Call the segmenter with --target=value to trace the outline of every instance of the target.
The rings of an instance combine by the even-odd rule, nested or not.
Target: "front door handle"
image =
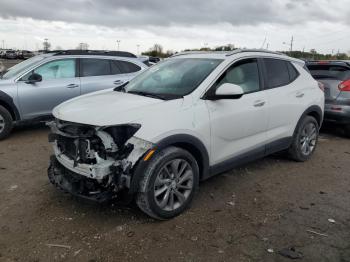
[[[117,80],[115,81],[114,82],[115,85],[120,85],[124,83],[122,80]]]
[[[76,84],[70,84],[65,87],[69,88],[76,88],[79,86]]]
[[[304,93],[300,92],[299,91],[296,95],[297,98],[302,98],[304,95]]]
[[[254,102],[254,107],[260,107],[264,106],[266,102],[261,100],[258,100]]]

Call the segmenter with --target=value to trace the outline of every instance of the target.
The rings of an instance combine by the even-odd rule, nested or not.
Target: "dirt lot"
[[[279,156],[269,157],[214,178],[202,183],[191,209],[182,215],[170,221],[158,222],[150,219],[135,207],[101,206],[84,202],[58,192],[48,181],[46,171],[51,150],[47,142],[47,130],[44,126],[19,128],[8,140],[0,142],[0,234],[0,261],[187,261],[291,261],[277,253],[280,249],[293,247],[304,254],[302,261],[350,261],[350,140],[328,131],[322,134],[318,149],[311,161],[304,163],[296,163]],[[334,219],[336,223],[331,223],[327,219]],[[268,248],[274,251],[269,253]]]

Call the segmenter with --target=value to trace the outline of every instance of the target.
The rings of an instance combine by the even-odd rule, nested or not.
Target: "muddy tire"
[[[172,218],[180,214],[189,207],[196,191],[198,187],[199,179],[199,170],[198,165],[195,159],[188,151],[175,147],[168,147],[157,153],[152,157],[141,178],[139,184],[139,192],[136,197],[136,202],[140,209],[147,214],[155,219],[164,220]]]
[[[302,162],[306,161],[311,157],[315,150],[317,145],[319,132],[319,127],[318,123],[314,117],[310,116],[305,116],[298,125],[296,130],[293,136],[293,141],[291,146],[288,151],[290,157],[294,160],[298,162]]]
[[[1,106],[0,107],[0,140],[6,139],[5,138],[9,135],[13,128],[13,120],[11,115],[9,111],[5,108]]]

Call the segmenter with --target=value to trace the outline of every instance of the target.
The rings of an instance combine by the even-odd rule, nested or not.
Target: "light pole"
[[[119,51],[120,44],[121,40],[117,40],[117,50]]]
[[[290,42],[290,43],[283,42],[283,44],[290,46],[289,47],[289,51],[292,52],[293,51],[294,37],[293,35]]]

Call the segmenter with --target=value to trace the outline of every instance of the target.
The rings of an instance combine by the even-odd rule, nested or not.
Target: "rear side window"
[[[313,65],[308,65],[308,68],[312,76],[317,80],[325,79],[336,80],[342,81],[350,79],[350,68],[349,68],[345,66],[338,65],[317,64]]]
[[[265,69],[266,73],[265,78],[265,88],[268,89],[274,88],[282,86],[287,85],[291,82],[290,79],[288,62],[281,60],[277,59],[273,59],[265,58],[264,61]]]
[[[94,76],[111,75],[111,69],[110,65],[109,60],[103,59],[83,58],[85,59],[81,59],[81,76],[83,77]]]
[[[120,73],[124,74],[129,73],[133,73],[141,70],[141,67],[133,63],[125,61],[115,60],[114,63],[114,65],[118,68]]]
[[[289,74],[290,82],[293,82],[299,75],[299,73],[291,62],[286,62],[287,64]]]

